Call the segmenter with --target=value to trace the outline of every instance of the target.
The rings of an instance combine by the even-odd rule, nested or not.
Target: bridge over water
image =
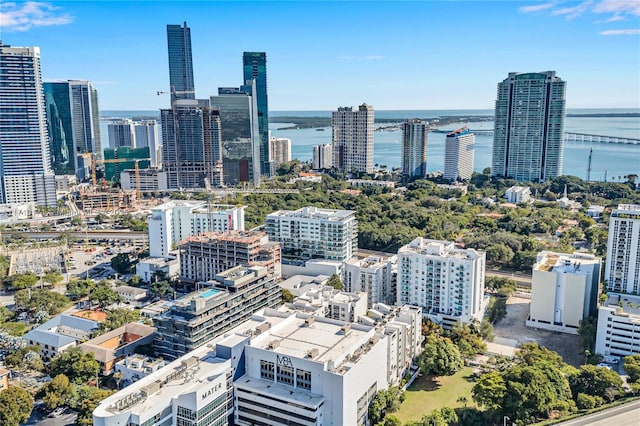
[[[565,132],[565,142],[592,143],[608,143],[619,144],[640,145],[640,139],[636,138],[631,138],[612,136],[590,134],[569,132]],[[494,132],[493,130],[481,129],[476,130],[470,129],[470,132],[476,135],[493,136]],[[452,131],[446,130],[436,129],[429,131],[436,133],[449,133]]]

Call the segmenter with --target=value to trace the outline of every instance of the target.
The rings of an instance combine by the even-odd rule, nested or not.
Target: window
[[[293,368],[280,365],[278,366],[277,377],[277,382],[292,385],[294,384],[294,372]]]
[[[296,369],[296,383],[297,387],[308,390],[312,389],[311,388],[311,372],[306,370]]]
[[[261,360],[260,365],[260,370],[261,378],[264,379],[273,381],[274,379],[274,363],[269,361]]]

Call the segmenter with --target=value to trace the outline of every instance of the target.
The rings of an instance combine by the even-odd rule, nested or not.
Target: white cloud
[[[640,16],[640,0],[586,0],[576,5],[570,6],[562,5],[563,0],[549,2],[520,7],[519,11],[525,13],[548,11],[551,16],[564,16],[567,20],[571,20],[587,14],[594,14],[607,15],[606,19],[599,19],[594,21],[595,24],[606,24],[621,21],[626,21],[630,19],[637,21],[635,17]],[[604,30],[599,33],[605,35],[638,34],[640,30],[636,29],[621,29],[619,30]]]
[[[378,55],[372,55],[365,57],[365,59],[370,60],[379,60],[384,58],[384,56]]]
[[[19,4],[14,2],[8,2],[0,5],[0,28],[6,31],[27,31],[34,27],[60,25],[64,25],[73,22],[74,17],[68,14],[59,12],[60,8],[56,7],[49,3],[31,1]]]
[[[551,2],[547,3],[543,3],[534,5],[527,6],[523,6],[519,8],[519,11],[523,13],[531,13],[543,11],[551,8],[555,6],[556,6],[557,2]]]
[[[600,35],[606,36],[623,35],[636,35],[640,34],[640,29],[621,29],[619,30],[608,30],[602,31],[601,30]]]

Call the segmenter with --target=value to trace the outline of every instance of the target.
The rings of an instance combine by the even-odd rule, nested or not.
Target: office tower
[[[119,120],[108,123],[108,130],[109,144],[110,148],[128,147],[135,148],[137,147],[133,121],[129,119]]]
[[[413,177],[424,178],[427,173],[426,163],[427,159],[427,147],[429,124],[419,119],[413,119],[403,123],[402,128],[402,135],[403,139],[402,146],[402,168],[404,176]]]
[[[149,147],[138,148],[134,148],[127,146],[122,146],[117,148],[108,148],[104,150],[104,160],[105,158],[104,168],[105,180],[112,182],[120,182],[120,173],[126,170],[134,170],[137,164],[139,170],[150,168]]]
[[[174,101],[171,109],[161,109],[162,137],[163,141],[162,152],[163,167],[167,176],[167,184],[169,189],[192,188],[204,188],[208,185],[217,186],[222,185],[222,166],[220,146],[221,135],[220,120],[220,113],[218,109],[209,107],[209,100],[182,99]]]
[[[271,276],[281,277],[281,251],[280,244],[276,242],[271,242],[264,231],[228,231],[223,233],[213,232],[206,232],[187,237],[180,242],[180,278],[182,283],[194,285],[199,282],[206,282],[214,279],[217,274],[239,265],[264,267]]]
[[[331,169],[333,166],[333,144],[322,144],[320,145],[313,146],[313,150],[312,165],[314,170],[320,170]]]
[[[180,241],[190,236],[208,232],[244,231],[245,227],[244,216],[244,210],[247,206],[238,206],[210,204],[204,201],[195,201],[173,200],[150,209],[152,214],[147,218],[148,227],[150,256],[167,258],[173,247],[177,247]]]
[[[95,156],[98,160],[102,158],[102,149],[100,129],[100,121],[97,91],[89,81],[75,80],[69,80],[65,82],[44,82],[44,88],[48,126],[50,132],[50,152],[53,170],[59,174],[75,174],[80,179],[87,179],[90,175],[90,161],[86,161],[87,154]]]
[[[258,119],[258,129],[260,137],[260,173],[264,176],[270,176],[274,173],[274,168],[270,153],[269,138],[268,104],[267,83],[266,56],[266,52],[243,52],[243,65],[244,81],[248,85],[250,80],[255,80],[255,90],[249,93],[256,99]]]
[[[256,98],[249,93],[255,93],[255,84],[252,80],[249,85],[238,88],[218,88],[218,96],[211,96],[211,105],[219,109],[222,129],[221,136],[221,145],[224,179],[225,184],[232,186],[240,182],[252,182],[257,187],[260,182],[260,138],[258,121],[259,121]]]
[[[158,137],[158,128],[156,120],[142,120],[134,122],[135,146],[138,148],[149,147],[151,164],[152,167],[159,167],[161,160],[161,146],[159,146]]]
[[[631,294],[640,295],[640,205],[620,204],[611,214],[609,221],[609,230],[604,281],[609,292],[620,292]]]
[[[474,157],[475,135],[465,126],[446,135],[445,152],[445,163],[444,178],[453,181],[470,179],[473,173]]]
[[[578,334],[578,329],[581,321],[595,315],[599,287],[601,259],[592,255],[578,252],[571,254],[543,251],[538,253],[536,262],[533,267],[531,287],[531,297],[530,314],[526,322],[527,326],[574,334]]]
[[[430,319],[440,324],[445,328],[450,328],[457,322],[469,323],[473,320],[481,321],[484,313],[485,258],[487,254],[471,249],[458,249],[453,242],[430,240],[419,237],[398,250],[398,270],[397,303],[420,306]]]
[[[544,181],[562,175],[562,169],[564,137],[565,99],[566,82],[557,77],[554,70],[540,73],[509,73],[509,77],[498,85],[495,113],[494,137],[491,175],[511,178],[521,181]]]
[[[56,175],[76,175],[75,151],[73,139],[73,130],[69,84],[66,82],[43,82],[47,119],[50,151],[52,167]]]
[[[270,240],[281,243],[283,256],[294,259],[323,259],[341,261],[345,261],[357,254],[358,227],[354,211],[326,209],[314,207],[305,207],[295,211],[280,210],[267,215],[266,219],[265,228]]]
[[[332,137],[334,157],[333,164],[338,170],[349,173],[357,172],[364,173],[373,173],[374,131],[374,110],[372,106],[363,103],[355,112],[352,107],[340,107],[337,112],[332,112]]]
[[[55,176],[51,167],[46,115],[40,64],[40,52],[38,47],[11,47],[0,43],[0,203],[25,203],[34,202],[38,205],[56,207],[56,191]]]
[[[167,25],[168,58],[169,62],[170,87],[172,105],[175,100],[184,99],[195,99],[195,92],[193,72],[191,41],[190,29],[185,21],[183,28],[179,25]]]
[[[272,137],[270,140],[270,146],[271,160],[274,167],[276,167],[281,164],[291,161],[291,140],[287,138],[280,138]]]

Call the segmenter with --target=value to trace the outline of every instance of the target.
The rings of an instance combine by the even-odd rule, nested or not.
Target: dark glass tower
[[[244,83],[254,79],[256,83],[256,93],[250,93],[256,98],[258,115],[258,123],[260,138],[260,171],[263,176],[271,176],[273,172],[272,167],[272,163],[270,160],[269,141],[267,81],[266,62],[266,52],[243,52],[243,59]]]
[[[75,151],[73,141],[73,131],[69,84],[66,82],[44,82],[44,91],[48,129],[50,140],[50,150],[52,166],[55,173],[59,175],[75,175]]]
[[[190,29],[185,21],[183,28],[179,25],[167,25],[168,56],[169,60],[170,85],[171,97],[172,102],[178,99],[195,99],[195,93],[193,71],[191,42]]]

